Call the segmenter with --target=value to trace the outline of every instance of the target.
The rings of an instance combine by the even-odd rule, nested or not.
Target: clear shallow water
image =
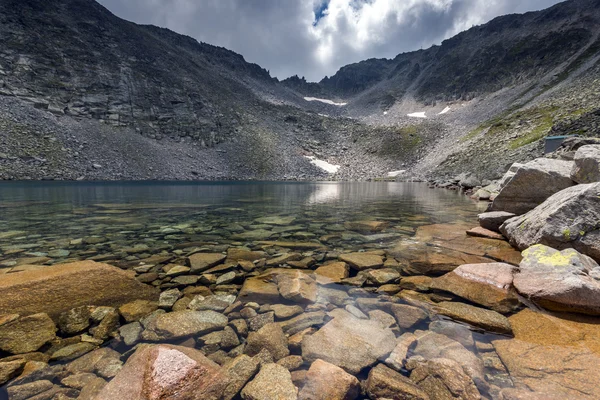
[[[228,243],[236,233],[273,228],[256,222],[257,218],[276,215],[295,218],[289,231],[275,232],[269,239],[313,239],[335,231],[344,231],[339,225],[350,220],[379,220],[393,222],[394,228],[389,232],[391,237],[374,242],[381,244],[402,235],[412,235],[416,227],[427,224],[451,222],[459,220],[474,221],[477,210],[472,201],[455,192],[428,189],[425,184],[397,183],[208,183],[195,184],[174,183],[6,183],[0,184],[0,224],[3,232],[16,231],[0,237],[0,249],[14,249],[25,244],[26,252],[17,253],[12,257],[32,256],[24,253],[39,253],[65,247],[68,241],[94,236],[102,236],[123,245],[141,243],[162,245],[205,240]],[[342,241],[348,244],[365,242],[357,235]],[[93,247],[101,253],[105,250],[95,242]]]
[[[355,251],[378,250],[387,256],[387,261],[394,261],[387,251],[399,243],[412,242],[418,227],[435,224],[447,224],[460,227],[476,225],[476,215],[485,207],[456,192],[429,188],[423,183],[161,183],[146,182],[118,183],[8,182],[0,184],[0,274],[65,262],[89,259],[111,263],[129,269],[142,264],[138,273],[155,272],[162,276],[151,283],[165,290],[177,286],[163,275],[168,263],[185,264],[187,256],[195,252],[226,252],[229,247],[246,246],[254,250],[265,250],[270,260],[289,250],[278,246],[266,245],[261,241],[318,242],[323,247],[313,250],[293,250],[314,261],[310,270],[336,260],[339,254]],[[580,348],[588,346],[588,338],[600,333],[595,327],[600,325],[595,319],[580,321],[544,316],[545,320],[537,326],[542,314],[520,312],[513,328],[518,329],[519,341],[488,333],[463,323],[454,322],[433,312],[408,328],[393,327],[395,336],[412,332],[420,339],[411,345],[408,356],[456,359],[463,367],[475,369],[477,386],[485,398],[503,398],[502,390],[527,386],[539,392],[548,387],[570,396],[580,390],[594,393],[587,385],[596,379],[585,368],[597,364],[597,356],[584,353],[581,359],[572,360],[559,332],[563,329],[573,332],[573,343]],[[341,310],[348,305],[355,305],[367,314],[366,306],[384,309],[390,315],[390,301],[414,305],[418,298],[399,300],[377,290],[379,286],[367,281],[362,288],[350,285],[327,285],[337,293],[349,293],[340,300],[306,306],[305,312]],[[375,232],[353,231],[343,224],[350,221],[379,221],[388,223],[384,228]],[[554,360],[564,363],[582,364],[582,379],[570,366],[563,369],[553,364]],[[115,341],[104,343],[123,354],[129,354],[131,347]],[[234,266],[237,276],[233,283],[239,289],[244,279],[253,276]],[[431,294],[431,300],[461,302],[459,298],[444,294]],[[503,350],[505,359],[501,360],[495,349],[495,341],[509,343]],[[529,378],[528,368],[556,371]],[[155,265],[144,262],[158,255],[170,260]],[[530,366],[522,366],[523,354],[536,354]],[[196,284],[211,287],[216,294],[219,290],[209,278]],[[515,374],[510,374],[503,360],[509,360]],[[415,241],[415,246],[428,247],[432,244]],[[233,269],[228,267],[213,274],[217,276]],[[201,340],[197,338],[196,347],[204,351]],[[367,377],[364,371],[357,376],[362,380]],[[542,334],[550,326],[552,335]],[[351,277],[357,277],[357,271],[351,271]],[[531,348],[521,345],[523,339]]]

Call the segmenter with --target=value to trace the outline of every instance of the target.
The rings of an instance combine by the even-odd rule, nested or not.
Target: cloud
[[[98,0],[118,16],[138,23],[158,25],[211,44],[222,46],[241,54],[249,61],[259,64],[281,79],[296,74],[316,82],[326,75],[331,75],[344,65],[369,58],[392,58],[400,53],[428,47],[471,27],[503,14],[542,9],[555,4],[557,0],[290,0]]]

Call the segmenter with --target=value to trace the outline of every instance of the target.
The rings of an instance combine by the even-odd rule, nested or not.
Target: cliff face
[[[74,179],[320,179],[332,176],[310,164],[306,156],[313,156],[341,167],[335,179],[365,179],[384,175],[391,170],[409,169],[421,174],[439,173],[450,174],[476,169],[486,176],[493,176],[509,162],[530,159],[539,148],[533,145],[555,126],[577,126],[577,117],[593,113],[600,97],[596,91],[600,53],[600,0],[570,0],[540,12],[504,16],[462,33],[430,49],[401,54],[391,60],[372,59],[343,67],[333,76],[312,84],[295,76],[280,82],[258,65],[247,63],[241,55],[161,28],[139,25],[121,20],[93,0],[0,0],[0,179],[47,178]],[[304,95],[348,103],[343,107],[303,100]],[[407,118],[407,113],[426,110],[428,119]],[[594,134],[594,126],[585,132]]]

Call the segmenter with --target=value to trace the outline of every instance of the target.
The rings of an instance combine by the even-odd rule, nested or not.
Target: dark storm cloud
[[[474,25],[483,23],[499,15],[537,10],[556,4],[559,0],[98,0],[119,17],[139,23],[162,26],[205,42],[225,47],[244,55],[248,61],[258,63],[280,79],[296,74],[311,80],[320,80],[323,76],[335,73],[341,66],[368,58],[394,57],[399,53],[428,47]]]

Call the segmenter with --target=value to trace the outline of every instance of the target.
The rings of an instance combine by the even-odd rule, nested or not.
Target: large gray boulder
[[[568,248],[573,248],[600,262],[600,183],[584,185],[578,185],[564,190],[552,196],[542,204],[523,216],[513,218],[505,222],[500,229],[513,246],[523,250],[535,244],[543,244],[560,250]]]
[[[528,163],[513,165],[501,182],[501,189],[491,206],[491,211],[504,211],[519,215],[528,212],[543,202],[549,197],[558,192],[575,184],[570,178],[571,170],[574,164],[572,161],[567,161],[543,158],[539,158]]]
[[[572,249],[559,251],[543,245],[535,245],[523,252],[523,259],[520,265],[520,271],[515,274],[513,283],[518,292],[546,309],[557,311],[574,312],[600,316],[600,267],[594,260]]]
[[[579,148],[576,153],[574,159],[574,165],[571,172],[571,179],[576,182],[582,184],[594,183],[600,181],[600,145],[587,145]]]

